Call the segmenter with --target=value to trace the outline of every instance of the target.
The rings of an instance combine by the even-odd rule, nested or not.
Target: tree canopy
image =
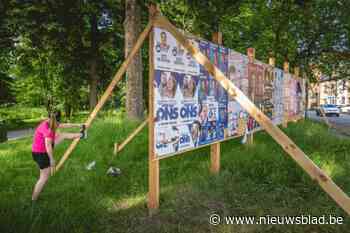
[[[76,1],[32,0],[2,0],[0,6],[0,77],[12,77],[11,87],[17,102],[29,105],[47,105],[53,102],[60,103],[67,113],[71,114],[74,109],[88,108],[96,99],[109,82],[114,73],[124,58],[124,37],[125,3],[120,0],[80,0]],[[245,54],[248,47],[255,47],[257,59],[266,61],[269,56],[275,56],[277,66],[282,66],[283,61],[288,60],[292,66],[299,66],[303,72],[307,73],[310,80],[314,80],[312,69],[316,68],[329,76],[337,78],[349,78],[350,54],[349,34],[350,28],[350,7],[347,0],[309,0],[305,1],[295,0],[285,0],[279,1],[263,0],[259,1],[249,0],[242,1],[214,0],[203,1],[199,0],[159,0],[158,3],[163,14],[181,29],[210,40],[213,32],[220,30],[223,34],[224,45]],[[147,1],[138,0],[141,7],[141,26],[147,23]],[[142,51],[144,81],[148,80],[147,46]],[[117,95],[121,97],[125,92],[123,82]],[[148,85],[144,85],[145,93]]]

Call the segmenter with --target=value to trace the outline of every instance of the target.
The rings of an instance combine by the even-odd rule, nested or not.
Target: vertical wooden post
[[[289,103],[288,101],[283,104],[285,104],[284,107],[285,105],[284,112],[283,122],[282,124],[283,128],[287,128],[288,126],[289,115],[289,111],[290,105],[289,107]],[[289,62],[287,61],[285,61],[283,65],[283,69],[285,73],[289,73]]]
[[[148,124],[149,128],[148,134],[149,142],[148,148],[149,158],[149,185],[148,202],[149,214],[151,215],[157,212],[159,207],[159,161],[156,156],[154,149],[154,91],[154,87],[153,83],[154,79],[154,56],[153,52],[154,42],[154,34],[153,28],[149,35],[149,111],[149,120]],[[149,8],[150,21],[157,13],[157,7],[153,3]]]
[[[255,49],[253,48],[248,48],[247,50],[247,54],[249,61],[249,63],[254,63],[255,57]],[[254,134],[255,133],[251,132],[247,135],[247,144],[249,145],[253,144],[254,138]],[[251,96],[249,96],[249,97],[254,104],[255,92],[255,90],[256,80],[253,80],[254,85],[253,86],[253,90],[251,92]]]
[[[299,78],[300,72],[300,71],[299,67],[294,67],[294,75],[298,78]]]
[[[220,170],[220,142],[219,142],[212,144],[210,147],[210,172],[213,174],[218,174]],[[222,45],[222,33],[220,32],[214,32],[212,36],[212,41],[217,44]]]

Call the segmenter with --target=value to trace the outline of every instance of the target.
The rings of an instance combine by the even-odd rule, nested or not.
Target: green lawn
[[[253,146],[243,146],[237,139],[222,143],[222,167],[219,175],[215,176],[209,174],[209,149],[208,147],[160,161],[160,212],[149,218],[146,205],[148,173],[147,166],[147,130],[142,131],[118,156],[112,164],[122,169],[122,175],[114,179],[105,175],[112,154],[114,142],[120,142],[138,124],[106,117],[95,122],[89,133],[89,138],[81,142],[61,171],[51,178],[38,203],[38,208],[31,220],[30,216],[31,192],[39,172],[31,157],[31,138],[0,144],[0,232],[9,233],[31,232],[35,233],[62,232],[76,233],[95,232],[190,232],[282,232],[334,232],[343,233],[350,232],[350,219],[342,209],[313,181],[302,170],[266,133],[261,132],[256,134]],[[286,132],[319,166],[326,170],[333,179],[346,193],[350,195],[350,140],[336,138],[330,135],[325,127],[320,124],[307,121],[290,125]],[[312,215],[316,216],[325,215],[344,216],[344,225],[225,225],[211,226],[208,222],[210,213],[217,213],[221,215],[245,215],[252,216],[275,215]],[[56,156],[57,161],[69,143],[65,143],[57,148]],[[92,171],[85,170],[85,166],[94,159],[97,163],[96,169]]]

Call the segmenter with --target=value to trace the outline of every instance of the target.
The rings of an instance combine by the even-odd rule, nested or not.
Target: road
[[[23,129],[21,130],[16,130],[7,132],[7,136],[8,140],[13,140],[20,139],[20,138],[32,136],[34,133],[34,129]]]
[[[350,115],[348,114],[342,114],[338,117],[327,117],[329,123],[331,127],[335,129],[338,132],[336,133],[344,134],[348,136],[350,136]],[[323,117],[317,116],[315,111],[308,111],[309,118],[320,122],[325,122],[325,117]]]

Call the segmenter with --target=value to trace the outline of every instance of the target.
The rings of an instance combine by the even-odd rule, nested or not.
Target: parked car
[[[342,105],[344,106],[340,106],[340,111],[343,113],[349,113],[350,115],[350,105]]]
[[[331,116],[335,116],[339,117],[340,113],[340,108],[335,105],[330,104],[326,104],[324,105],[320,105],[320,107],[316,109],[316,112],[317,116],[324,116],[322,115]]]

